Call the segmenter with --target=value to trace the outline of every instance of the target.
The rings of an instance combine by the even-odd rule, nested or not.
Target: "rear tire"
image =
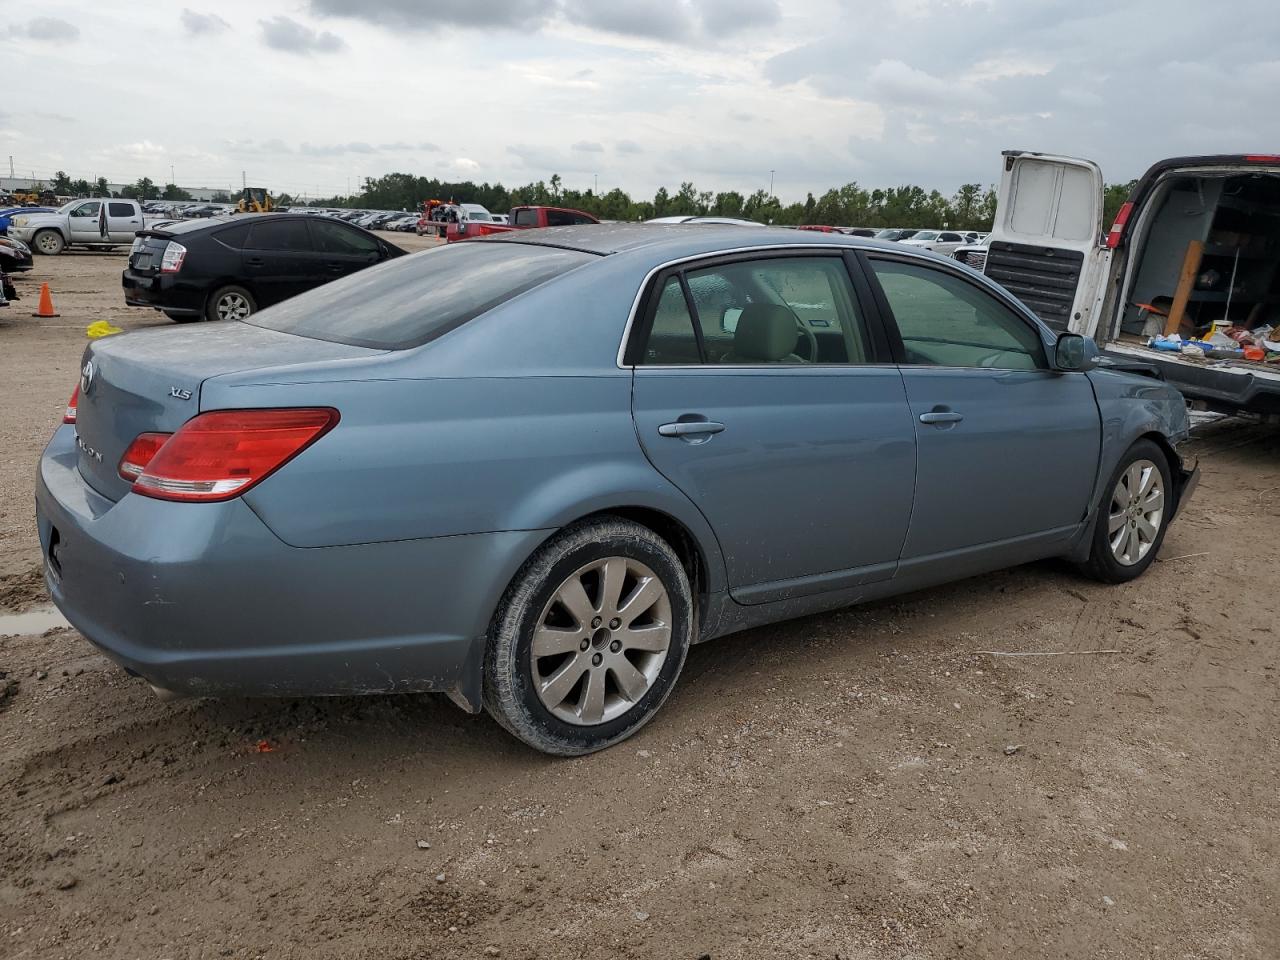
[[[484,664],[484,701],[487,711],[512,734],[539,751],[560,756],[577,756],[595,752],[630,737],[654,716],[674,687],[683,666],[693,632],[694,608],[688,577],[680,560],[669,544],[648,528],[616,518],[601,518],[571,526],[542,546],[517,574],[493,616]]]
[[[205,318],[199,314],[182,314],[163,311],[165,316],[175,323],[182,323],[199,322]]]
[[[243,320],[256,311],[256,303],[251,293],[241,286],[229,285],[218,289],[208,299],[205,310],[205,318],[209,321],[232,320]]]
[[[1139,440],[1124,454],[1105,487],[1095,520],[1090,555],[1081,568],[1087,576],[1105,583],[1116,584],[1133,580],[1145,572],[1154,561],[1162,544],[1174,506],[1172,476],[1167,456],[1159,446],[1150,440]]]
[[[54,256],[59,254],[66,248],[66,241],[58,231],[53,229],[43,229],[34,234],[31,245],[32,251],[45,255]]]

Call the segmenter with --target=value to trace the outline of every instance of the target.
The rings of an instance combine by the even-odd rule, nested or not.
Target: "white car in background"
[[[909,238],[899,241],[901,244],[926,249],[941,254],[949,256],[960,246],[967,241],[959,232],[927,230],[920,230]]]

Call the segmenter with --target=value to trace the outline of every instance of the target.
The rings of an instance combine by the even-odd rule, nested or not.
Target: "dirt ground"
[[[239,958],[847,958],[1274,958],[1280,955],[1280,660],[1274,616],[1280,498],[1280,433],[1237,420],[1200,429],[1203,486],[1146,577],[1122,588],[1093,585],[1059,563],[1041,563],[894,600],[747,633],[696,648],[664,713],[631,741],[590,759],[548,760],[517,744],[486,717],[467,717],[438,696],[262,701],[160,701],[66,629],[0,640],[0,957]],[[32,510],[34,464],[74,385],[86,324],[103,318],[129,330],[167,320],[123,305],[119,285],[124,253],[44,257],[18,284],[27,299],[0,312],[0,601],[12,611],[44,602]],[[60,319],[31,320],[38,281],[49,279]],[[981,651],[1060,653],[1064,656],[998,657]]]

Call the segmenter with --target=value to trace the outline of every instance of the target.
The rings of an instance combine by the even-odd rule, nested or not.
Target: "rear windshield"
[[[320,287],[250,316],[245,322],[280,332],[377,349],[404,349],[425,343],[525,292],[598,257],[584,252],[523,244],[471,241],[396,259]]]

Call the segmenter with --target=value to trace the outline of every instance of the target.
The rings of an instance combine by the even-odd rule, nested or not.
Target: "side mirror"
[[[1097,347],[1092,339],[1078,334],[1070,333],[1062,333],[1057,340],[1054,361],[1055,369],[1068,372],[1085,370],[1091,368],[1098,354]]]

